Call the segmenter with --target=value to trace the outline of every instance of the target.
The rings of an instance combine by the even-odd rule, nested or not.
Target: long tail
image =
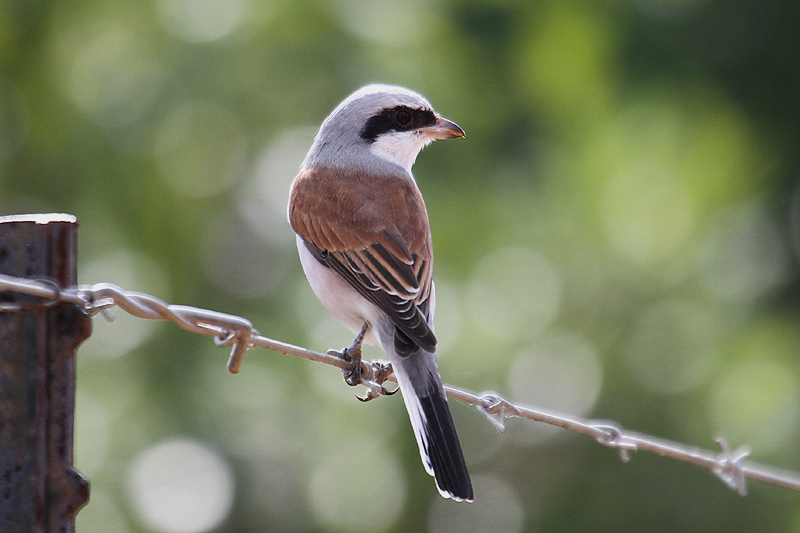
[[[418,444],[422,461],[428,473],[434,477],[438,489],[442,496],[459,501],[472,501],[474,498],[472,486],[452,417],[446,399],[434,354],[422,351],[406,357],[391,357],[393,366]]]

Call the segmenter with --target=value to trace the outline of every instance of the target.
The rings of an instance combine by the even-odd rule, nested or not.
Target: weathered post
[[[74,532],[74,514],[88,501],[88,481],[73,468],[73,428],[75,401],[75,351],[78,345],[89,336],[91,328],[90,318],[74,305],[47,301],[23,295],[0,292],[0,533],[27,533]],[[51,281],[63,288],[76,283],[76,249],[77,223],[74,216],[62,214],[0,216],[0,273],[20,277]]]

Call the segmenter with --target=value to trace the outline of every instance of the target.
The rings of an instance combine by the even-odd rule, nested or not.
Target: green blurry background
[[[429,208],[435,246],[441,369],[445,382],[475,391],[494,390],[519,402],[588,417],[613,419],[628,428],[710,449],[721,435],[734,448],[749,444],[755,460],[800,471],[800,282],[800,3],[792,0],[709,0],[525,1],[3,0],[0,4],[0,214],[64,211],[79,217],[80,283],[111,282],[170,301],[246,316],[267,336],[319,350],[348,345],[352,336],[322,309],[305,283],[285,216],[288,188],[321,120],[348,93],[369,82],[397,83],[419,91],[467,132],[466,140],[437,143],[420,155],[414,171]],[[475,485],[476,503],[468,505],[442,500],[422,467],[400,397],[359,404],[337,369],[261,350],[250,351],[239,376],[225,372],[228,350],[170,324],[131,319],[119,310],[112,325],[97,317],[93,337],[79,350],[76,464],[92,481],[91,501],[76,518],[80,532],[323,531],[800,531],[800,493],[752,482],[742,499],[706,470],[641,452],[624,465],[616,453],[581,435],[513,419],[501,436],[469,405],[452,404]]]

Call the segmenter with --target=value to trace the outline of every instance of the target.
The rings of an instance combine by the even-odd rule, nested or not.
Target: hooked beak
[[[451,139],[465,137],[465,132],[455,123],[442,117],[437,117],[437,121],[433,125],[425,127],[424,130],[427,136],[433,139]]]

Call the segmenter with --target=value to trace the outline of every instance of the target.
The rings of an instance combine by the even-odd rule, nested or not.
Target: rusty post
[[[74,531],[74,515],[88,501],[88,482],[73,466],[73,430],[75,399],[75,349],[91,332],[90,318],[74,305],[52,302],[22,295],[0,292],[0,432],[0,533],[68,533]],[[64,287],[76,284],[76,249],[77,223],[74,216],[61,214],[0,216],[0,273],[33,279],[48,280]]]

